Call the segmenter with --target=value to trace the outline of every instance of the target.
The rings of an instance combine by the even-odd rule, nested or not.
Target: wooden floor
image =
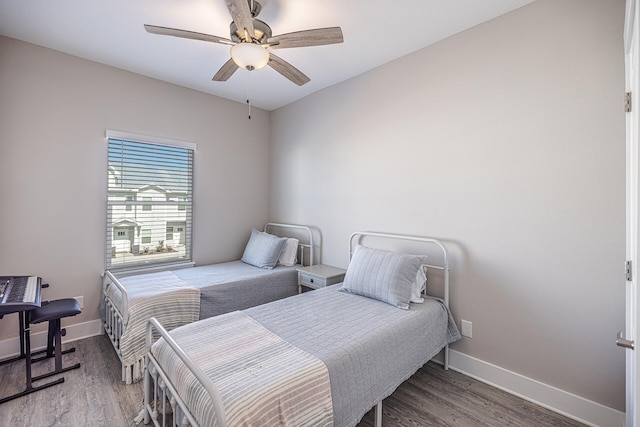
[[[120,380],[120,368],[118,359],[108,340],[104,335],[75,342],[76,352],[65,356],[63,362],[65,366],[79,361],[82,365],[79,369],[65,373],[65,382],[0,405],[0,426],[135,426],[134,419],[142,407],[142,383],[126,386]],[[446,371],[440,366],[430,362],[396,390],[383,404],[383,426],[400,426],[580,426],[581,424],[491,387],[451,370]],[[0,398],[24,389],[24,360],[1,366]],[[34,376],[52,367],[52,360],[35,364]],[[356,427],[368,427],[373,425],[373,413],[371,410]]]

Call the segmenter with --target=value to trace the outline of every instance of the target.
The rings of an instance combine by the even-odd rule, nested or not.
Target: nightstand
[[[299,294],[302,290],[302,286],[313,289],[316,289],[343,282],[346,270],[339,268],[321,264],[304,267],[298,268],[298,286]]]

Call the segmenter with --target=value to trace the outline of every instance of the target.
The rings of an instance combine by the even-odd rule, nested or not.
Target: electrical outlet
[[[472,338],[472,322],[465,320],[461,320],[461,332],[462,336],[470,338]]]
[[[73,299],[76,299],[80,307],[80,309],[83,309],[84,303],[84,297],[82,296],[78,296]]]

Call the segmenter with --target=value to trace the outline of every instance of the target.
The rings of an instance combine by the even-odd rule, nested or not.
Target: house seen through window
[[[109,136],[108,131],[108,186],[106,268],[114,269],[147,266],[154,264],[191,261],[191,220],[192,210],[193,148],[160,143],[144,142]]]

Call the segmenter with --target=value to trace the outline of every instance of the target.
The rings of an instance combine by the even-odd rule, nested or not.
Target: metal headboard
[[[300,230],[306,232],[308,237],[309,243],[307,244],[299,241],[300,259],[300,263],[304,266],[304,250],[305,248],[309,249],[309,265],[314,265],[314,246],[313,235],[312,231],[309,227],[300,225],[280,223],[267,223],[264,228],[264,232],[269,232],[269,228],[286,228]]]

